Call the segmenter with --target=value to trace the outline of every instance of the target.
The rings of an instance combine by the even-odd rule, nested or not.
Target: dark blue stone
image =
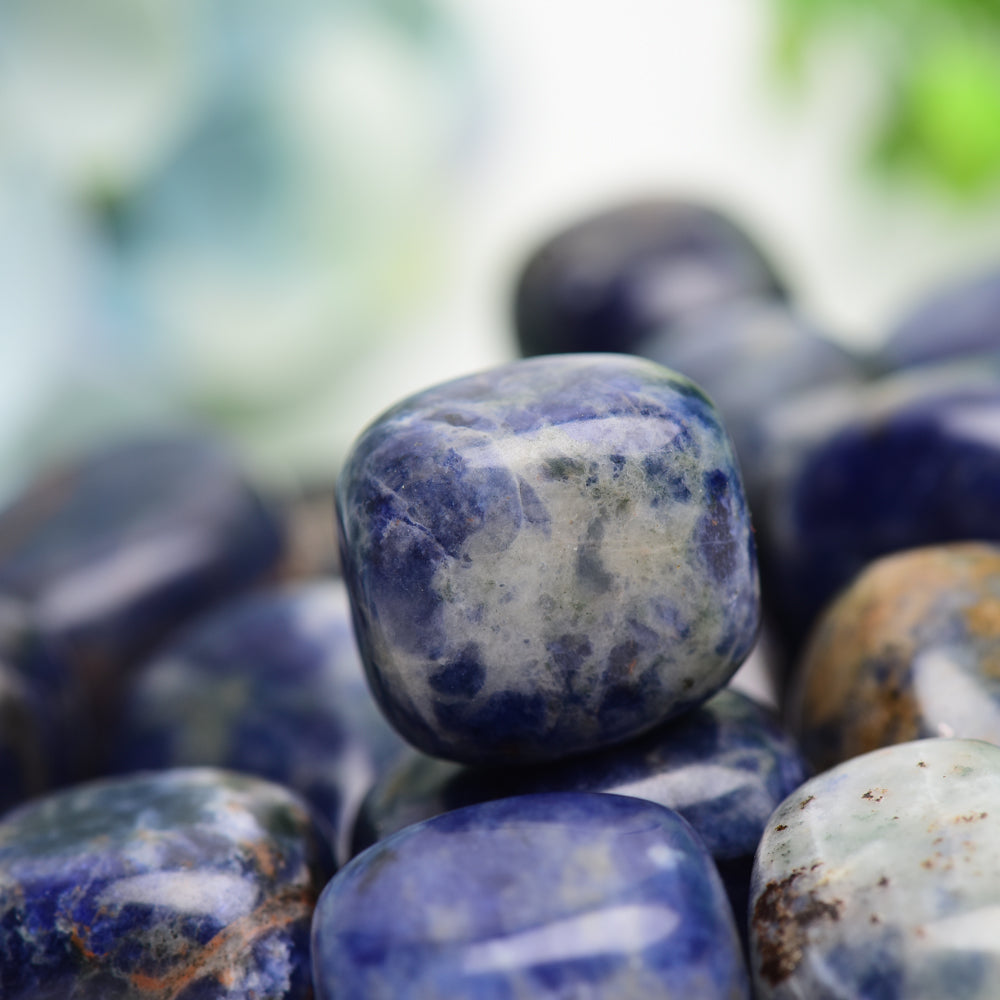
[[[92,710],[103,718],[114,699],[123,672],[177,626],[221,600],[249,587],[275,569],[283,548],[282,527],[244,478],[231,456],[210,439],[191,433],[177,433],[130,440],[81,457],[42,476],[0,514],[0,592],[15,595],[29,605],[42,630],[64,646],[92,701]]]
[[[355,850],[360,850],[406,826],[462,806],[519,794],[564,791],[590,791],[636,796],[676,810],[691,824],[721,868],[739,926],[744,924],[752,859],[768,818],[776,806],[808,777],[808,769],[794,741],[785,733],[773,713],[739,692],[727,690],[719,693],[698,708],[633,741],[564,762],[527,768],[486,768],[465,766],[432,758],[413,751],[405,755],[366,797],[355,832]]]
[[[740,226],[718,210],[694,203],[666,200],[649,200],[620,205],[579,220],[553,235],[531,255],[520,274],[515,288],[514,321],[522,355],[599,351],[632,352],[641,337],[654,330],[666,328],[705,306],[749,296],[785,299],[784,284],[760,248]]]
[[[695,384],[648,360],[620,355],[592,354],[530,359],[431,388],[390,409],[358,439],[340,478],[337,497],[345,578],[350,590],[359,642],[373,692],[389,719],[410,742],[433,755],[479,764],[554,759],[624,741],[704,701],[724,685],[753,646],[759,619],[756,555],[743,490],[731,446],[714,410]]]
[[[748,975],[722,884],[705,848],[677,813],[638,799],[588,792],[515,797],[466,807],[403,829],[353,860],[329,883],[317,906],[313,930],[313,961],[317,1000],[448,998],[454,1000],[586,997],[590,1000],[685,997],[718,1000],[749,997]]]
[[[878,363],[887,371],[967,356],[994,353],[1000,350],[1000,271],[993,269],[942,286],[914,307],[890,332],[878,355]]]
[[[259,779],[211,769],[189,769],[89,782],[20,807],[0,821],[0,994],[7,1000],[50,1000],[71,998],[251,1000],[256,997],[311,998],[308,934],[316,897],[332,873],[332,860],[304,804],[288,790]]]
[[[199,621],[136,673],[126,698],[111,763],[115,771],[192,765],[211,765],[253,773],[287,785],[303,795],[331,826],[340,860],[346,860],[350,831],[363,794],[405,745],[379,713],[369,693],[353,634],[346,590],[340,581],[305,583],[255,594],[233,602]]]

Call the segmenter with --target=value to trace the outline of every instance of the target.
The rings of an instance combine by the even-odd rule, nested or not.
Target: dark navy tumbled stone
[[[199,621],[136,673],[127,695],[111,761],[115,771],[203,764],[250,772],[282,783],[302,794],[331,825],[341,861],[346,859],[351,827],[363,794],[405,745],[379,712],[367,687],[353,633],[346,591],[341,581],[323,581],[262,591],[233,602]]]
[[[360,646],[373,691],[388,717],[410,742],[433,755],[479,764],[554,759],[624,741],[705,700],[724,685],[752,648],[760,618],[756,557],[741,480],[727,436],[712,405],[692,382],[643,358],[597,354],[524,360],[432,388],[402,402],[374,422],[357,441],[337,486],[344,572],[350,590]]]
[[[891,331],[878,353],[878,363],[887,371],[970,355],[1000,352],[1000,270],[993,269],[942,285],[908,312]]]
[[[716,871],[703,845],[677,813],[638,799],[588,792],[515,797],[466,807],[403,829],[353,860],[329,884],[318,902],[313,929],[313,961],[317,1000],[463,1000],[586,997],[590,1000],[656,1000],[677,997],[726,1000],[749,997],[747,972],[729,906]]]
[[[1000,503],[1000,368],[982,364],[934,367],[874,382],[848,399],[824,421],[810,427],[805,397],[789,417],[793,423],[803,417],[804,437],[797,449],[786,449],[788,461],[784,476],[773,484],[766,531],[769,596],[775,612],[775,622],[792,652],[799,650],[822,608],[873,559],[908,548],[969,539],[1000,540],[1000,522],[995,515]]]
[[[784,284],[756,242],[736,222],[718,210],[692,202],[652,199],[619,205],[574,222],[547,239],[530,257],[518,276],[514,298],[514,323],[522,355],[598,351],[631,352],[640,338],[652,330],[667,327],[703,307],[749,295],[785,299]]]
[[[776,806],[808,777],[808,769],[793,739],[782,728],[774,714],[737,691],[722,691],[698,708],[633,741],[596,753],[549,765],[526,768],[487,768],[458,765],[410,751],[366,796],[355,833],[355,850],[360,850],[410,824],[465,805],[518,794],[563,791],[593,791],[635,796],[675,809],[690,823],[719,865],[739,925],[744,923],[753,856],[768,817]]]
[[[252,1000],[265,997],[286,1000],[311,998],[309,929],[316,898],[334,869],[325,844],[302,801],[282,787],[256,778],[210,769],[181,770],[85,783],[25,805],[0,820],[0,994],[7,1000],[53,1000],[57,998]]]
[[[94,709],[101,715],[113,697],[124,670],[184,621],[257,582],[274,570],[282,554],[283,529],[244,477],[231,456],[215,442],[193,433],[177,433],[127,440],[76,459],[42,476],[0,514],[0,592],[15,595],[29,604],[42,629],[63,644],[92,697]]]

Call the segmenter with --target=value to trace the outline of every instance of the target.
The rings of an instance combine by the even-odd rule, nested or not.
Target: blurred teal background
[[[992,133],[996,44],[972,1],[858,5],[847,0],[590,0],[239,0],[0,0],[0,498],[35,467],[75,447],[140,426],[176,419],[208,423],[234,442],[257,474],[283,489],[330,481],[359,429],[396,399],[429,383],[514,357],[508,299],[512,277],[527,251],[554,228],[610,202],[646,195],[694,196],[730,211],[771,250],[809,311],[845,342],[870,343],[928,286],[1000,261],[1000,140]]]

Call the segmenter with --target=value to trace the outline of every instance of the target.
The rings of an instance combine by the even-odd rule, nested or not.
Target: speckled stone
[[[363,657],[375,695],[391,721],[410,742],[430,754],[479,764],[553,759],[623,741],[699,704],[723,686],[752,648],[760,618],[756,557],[743,491],[731,447],[712,406],[692,382],[647,360],[617,355],[569,355],[522,361],[429,389],[390,409],[361,435],[338,483],[338,501],[344,566]]]
[[[287,785],[303,795],[330,824],[340,861],[346,860],[351,827],[363,794],[405,745],[381,715],[369,693],[353,633],[346,590],[341,581],[321,581],[266,590],[232,602],[195,624],[136,673],[126,698],[111,763],[116,771],[202,764],[250,772]]]
[[[926,367],[880,380],[839,398],[816,401],[806,397],[775,414],[787,425],[788,437],[774,444],[785,466],[774,476],[764,536],[768,600],[775,632],[796,657],[822,609],[873,559],[906,549],[969,539],[1000,540],[1000,520],[996,518],[1000,488],[1000,360]]]
[[[244,478],[231,456],[213,441],[194,433],[178,432],[127,440],[79,458],[42,476],[0,514],[0,590],[29,602],[43,629],[63,642],[82,677],[98,691],[98,703],[113,692],[123,670],[185,620],[255,583],[275,568],[282,552],[282,528]]]
[[[90,1000],[98,997],[119,1000],[249,1000],[311,998],[308,934],[316,897],[332,873],[332,862],[304,804],[288,790],[257,778],[209,769],[180,770],[85,783],[18,808],[0,823],[0,994],[7,1000]]]
[[[938,738],[893,745],[853,759],[813,778],[781,805],[767,825],[753,875],[752,962],[757,1000],[839,1000],[846,997],[879,1000],[992,1000],[1000,994],[1000,807],[1000,748],[986,742]]]
[[[789,702],[788,718],[810,758],[819,770],[881,746],[931,736],[960,736],[1000,743],[1000,546],[977,543],[959,543],[910,550],[874,561],[822,615],[797,673]]]
[[[518,794],[563,791],[592,791],[634,796],[672,808],[687,820],[712,854],[720,870],[739,925],[744,925],[753,857],[768,817],[782,800],[808,778],[807,767],[793,739],[784,732],[773,714],[741,693],[724,690],[703,705],[637,739],[600,752],[549,765],[524,768],[476,768],[434,759],[412,750],[367,795],[356,828],[355,849],[359,850],[410,824],[462,806]]]
[[[749,997],[749,981],[732,918],[719,878],[703,846],[676,812],[637,799],[586,792],[509,798],[467,807],[406,828],[353,860],[328,885],[317,906],[313,932],[313,958],[317,1000],[542,1000],[571,997],[589,1000],[652,1000],[680,997],[726,1000]]]
[[[704,307],[747,296],[783,299],[787,293],[771,262],[742,226],[720,211],[698,203],[664,199],[650,199],[619,204],[574,221],[547,239],[528,259],[517,279],[514,295],[514,325],[522,355],[592,351],[631,352],[642,335],[668,326]]]

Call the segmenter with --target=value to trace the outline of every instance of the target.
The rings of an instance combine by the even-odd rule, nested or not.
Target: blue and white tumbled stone
[[[1000,747],[985,742],[957,739],[929,739],[886,747],[852,759],[812,779],[785,801],[770,819],[754,866],[751,935],[753,972],[758,1000],[869,998],[881,1000],[992,1000],[1000,995],[1000,755]]]
[[[313,929],[313,966],[317,1000],[470,1000],[585,998],[589,1000],[664,1000],[675,997],[730,1000],[749,997],[749,979],[728,903],[709,855],[687,824],[673,811],[636,799],[591,792],[513,797],[456,810],[403,830],[354,859],[328,884],[317,906]]]
[[[253,777],[206,768],[180,770],[86,783],[20,807],[0,822],[0,995],[6,1000],[113,998],[117,1000],[259,1000],[307,1000],[312,997],[308,935],[316,898],[332,872],[332,860],[302,801],[282,787]]]
[[[650,361],[618,355],[564,355],[522,361],[431,388],[398,404],[373,423],[359,438],[337,484],[344,571],[351,595],[359,641],[374,693],[389,718],[410,742],[432,755],[480,763],[552,760],[626,740],[703,701],[725,684],[753,646],[760,616],[756,556],[742,485],[730,443],[713,406],[693,382]]]
[[[342,580],[311,582],[260,591],[231,603],[204,617],[137,672],[127,694],[110,762],[115,771],[208,764],[248,772],[285,784],[306,798],[331,827],[340,862],[346,860],[351,828],[363,795],[406,745],[381,715],[368,690],[352,630],[348,598]]]

